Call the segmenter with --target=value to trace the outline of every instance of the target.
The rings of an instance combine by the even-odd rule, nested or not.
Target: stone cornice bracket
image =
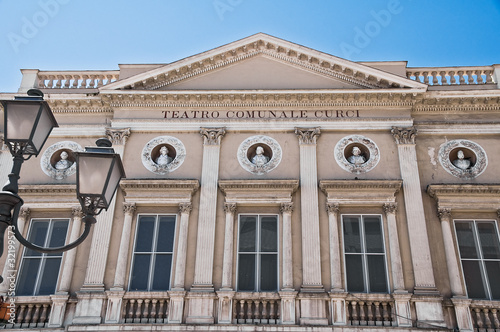
[[[395,203],[387,203],[383,204],[383,209],[386,214],[390,213],[395,214],[397,210],[397,203],[393,202]]]
[[[136,203],[126,202],[124,202],[123,205],[123,211],[126,215],[127,214],[133,215],[135,213],[136,209]]]
[[[230,213],[234,214],[236,212],[237,208],[237,204],[235,203],[224,203],[224,212],[226,213]]]
[[[129,137],[131,133],[131,132],[130,128],[124,128],[120,129],[112,128],[106,128],[106,135],[108,139],[110,139],[113,145],[125,145],[126,141]]]
[[[438,208],[437,212],[438,218],[439,216],[440,221],[447,220],[449,221],[451,218],[451,209],[447,208]]]
[[[326,210],[329,214],[333,213],[338,214],[340,207],[339,203],[326,202]]]
[[[190,203],[180,203],[179,206],[179,213],[182,214],[189,214],[192,210],[192,204]]]
[[[280,211],[282,214],[285,213],[292,213],[293,211],[293,202],[287,202],[285,203],[281,203],[280,207]]]
[[[298,137],[299,139],[299,143],[302,145],[312,145],[316,144],[317,138],[319,137],[320,133],[320,127],[310,128],[300,128],[296,127],[295,129],[295,133]]]
[[[73,217],[74,218],[83,218],[84,215],[82,210],[81,206],[75,206],[71,208],[71,213]]]
[[[415,127],[413,126],[411,127],[406,128],[396,127],[392,127],[391,132],[398,145],[403,144],[415,144],[415,139],[417,135],[417,131]]]
[[[19,213],[19,216],[26,220],[30,217],[31,211],[32,210],[28,207],[21,207],[21,209]]]
[[[200,133],[204,139],[204,145],[220,145],[221,139],[225,134],[225,128],[201,128]]]

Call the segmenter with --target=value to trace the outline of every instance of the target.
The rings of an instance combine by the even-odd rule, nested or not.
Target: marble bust
[[[464,170],[469,169],[471,165],[471,161],[467,159],[463,159],[465,158],[464,153],[461,149],[457,153],[457,159],[456,159],[453,161],[452,162],[453,165],[458,168]]]
[[[252,158],[251,162],[255,165],[258,166],[262,166],[269,162],[269,158],[268,157],[264,155],[264,150],[262,146],[258,146],[256,149],[256,153]]]
[[[72,166],[73,162],[67,160],[68,156],[68,154],[66,151],[62,151],[60,154],[60,160],[53,166],[58,170],[63,170],[67,169]]]
[[[168,156],[168,149],[166,146],[162,146],[160,149],[160,154],[155,161],[157,165],[163,166],[167,165],[173,161],[172,157]]]
[[[365,157],[361,155],[361,151],[358,147],[354,146],[352,150],[352,155],[347,158],[347,159],[351,164],[358,165],[364,164],[366,161]]]

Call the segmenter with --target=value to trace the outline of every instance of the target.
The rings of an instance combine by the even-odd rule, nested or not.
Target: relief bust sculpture
[[[471,161],[467,159],[463,159],[465,158],[464,153],[461,149],[457,153],[457,158],[459,159],[455,159],[452,163],[454,166],[463,170],[469,169],[471,165]]]
[[[264,150],[262,146],[258,146],[256,149],[256,153],[252,158],[251,162],[255,165],[258,166],[262,166],[269,162],[269,157],[265,156],[264,154]]]
[[[67,169],[72,166],[73,162],[67,160],[68,156],[68,154],[66,151],[62,151],[60,154],[60,160],[53,166],[58,170],[63,170]]]
[[[361,150],[357,147],[353,147],[352,151],[352,155],[347,158],[347,159],[351,164],[358,165],[364,164],[366,161],[365,157],[361,155]]]
[[[163,166],[167,165],[172,162],[173,158],[169,156],[168,155],[168,149],[166,146],[162,146],[160,149],[160,154],[155,161],[157,165]]]

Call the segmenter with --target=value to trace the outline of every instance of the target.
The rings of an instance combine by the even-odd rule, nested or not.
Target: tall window
[[[172,261],[176,216],[174,215],[140,215],[138,219],[135,243],[129,289],[133,291],[162,291],[169,290]]]
[[[500,300],[500,248],[498,231],[496,223],[492,221],[462,220],[457,220],[455,224],[456,235],[458,243],[462,268],[469,298]]]
[[[342,215],[343,227],[343,233],[345,264],[345,275],[348,292],[375,292],[384,293],[388,292],[388,282],[387,278],[385,250],[381,216],[375,215]]]
[[[24,249],[16,291],[16,295],[20,296],[49,295],[55,293],[63,253],[52,253],[48,254],[42,253],[26,248]],[[67,234],[69,219],[32,219],[27,239],[31,242],[39,246],[48,247],[55,247],[64,246]]]
[[[238,291],[276,291],[278,288],[278,217],[275,215],[239,215],[239,222],[238,266]]]

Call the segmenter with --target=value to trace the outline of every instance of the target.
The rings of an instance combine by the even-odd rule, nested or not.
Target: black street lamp
[[[96,222],[95,215],[108,208],[120,181],[125,175],[120,157],[111,147],[111,142],[106,139],[98,139],[96,147],[86,147],[86,152],[76,152],[77,174],[77,196],[85,216],[82,220],[85,224],[85,229],[79,238],[72,243],[60,247],[50,248],[40,247],[26,240],[18,230],[17,222],[20,209],[24,202],[18,194],[18,181],[22,163],[33,155],[37,156],[53,128],[58,126],[47,102],[43,101],[43,92],[33,89],[28,92],[28,97],[17,97],[13,100],[2,100],[5,118],[4,141],[8,146],[13,157],[13,165],[9,180],[0,193],[0,258],[3,253],[5,231],[9,226],[13,226],[13,232],[20,243],[29,248],[37,251],[46,253],[66,251],[75,247],[85,240],[89,233],[92,225]],[[0,283],[4,280],[0,277]]]

